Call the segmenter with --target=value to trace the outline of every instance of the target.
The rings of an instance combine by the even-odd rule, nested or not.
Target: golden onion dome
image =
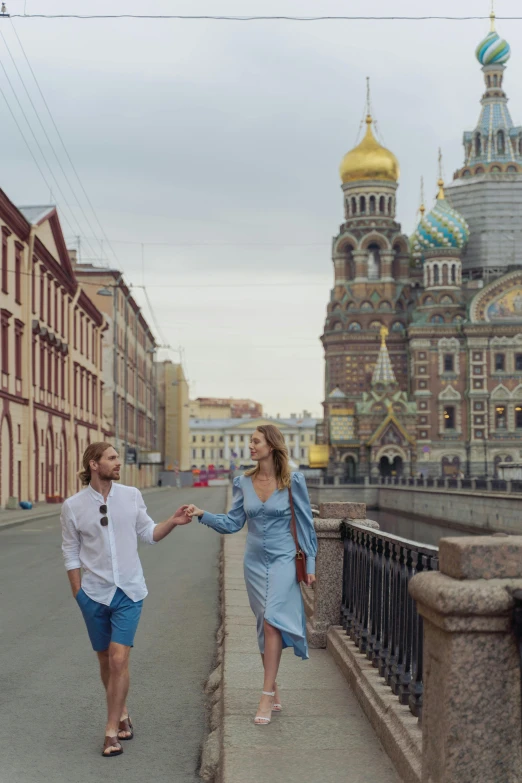
[[[397,181],[400,174],[399,164],[395,155],[377,142],[372,130],[372,118],[369,114],[366,118],[367,128],[366,133],[359,145],[345,155],[340,166],[340,175],[343,183],[361,180],[380,180]]]

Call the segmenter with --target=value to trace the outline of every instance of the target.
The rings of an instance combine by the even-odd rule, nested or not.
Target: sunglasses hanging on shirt
[[[102,516],[100,520],[100,524],[104,527],[108,525],[108,517],[106,516],[107,512],[107,505],[103,504],[105,505],[101,505],[99,509],[100,513],[104,515],[105,516]]]

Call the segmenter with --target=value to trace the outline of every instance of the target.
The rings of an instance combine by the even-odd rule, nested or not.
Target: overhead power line
[[[110,242],[100,221],[71,157],[49,106],[27,55],[25,49],[13,23],[11,23],[12,28],[28,67],[32,75],[37,88],[53,126],[55,130],[68,161],[94,217],[103,237],[119,265],[119,259]],[[89,222],[90,231],[94,231],[91,227]]]
[[[489,16],[482,15],[462,16],[432,15],[411,16],[401,15],[379,16],[353,15],[294,16],[290,15],[264,15],[248,16],[214,15],[146,14],[12,14],[10,18],[33,19],[66,19],[85,20],[108,19],[176,20],[187,21],[222,21],[245,22],[268,21],[314,22],[329,21],[424,21],[433,20],[456,21],[489,20]],[[522,21],[522,16],[498,16],[495,18],[499,20]],[[9,14],[0,15],[7,18]]]

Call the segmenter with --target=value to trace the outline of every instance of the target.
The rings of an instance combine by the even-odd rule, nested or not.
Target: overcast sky
[[[436,191],[438,146],[442,147],[446,180],[462,165],[462,132],[476,126],[484,80],[473,50],[489,29],[488,21],[416,21],[258,22],[14,19],[14,23],[84,185],[129,282],[146,285],[163,338],[174,347],[182,346],[193,396],[251,397],[263,403],[266,413],[285,415],[307,409],[320,416],[324,380],[323,352],[319,340],[332,281],[331,242],[343,217],[338,166],[342,157],[358,141],[365,100],[365,76],[371,76],[373,108],[383,142],[397,155],[401,168],[397,216],[407,234],[414,228],[422,174],[429,205]],[[489,0],[303,0],[7,0],[10,13],[92,13],[269,14],[488,15]],[[0,186],[16,204],[49,203],[50,193],[1,98],[2,156]],[[24,94],[18,93],[75,216],[70,214],[37,151],[36,155],[62,209],[64,231],[71,245],[81,223],[83,258],[104,255],[106,261],[116,263],[107,245],[100,249],[61,176]],[[515,124],[522,123],[522,97],[518,102],[516,86],[522,84],[522,22],[497,20],[497,30],[511,43],[512,53],[504,84]],[[41,107],[9,21],[1,20],[1,29],[37,105]],[[497,0],[497,15],[522,15],[520,0]],[[16,87],[16,73],[0,37],[0,57]],[[2,88],[18,117],[20,113],[1,70]],[[89,211],[78,185],[74,186],[85,210]],[[137,290],[136,299],[145,306],[143,294]],[[55,139],[43,109],[41,116]]]

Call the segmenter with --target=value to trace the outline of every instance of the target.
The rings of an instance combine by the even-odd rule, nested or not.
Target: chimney
[[[69,256],[71,263],[73,267],[77,265],[78,262],[77,257],[77,249],[73,248],[69,248],[68,251]]]

